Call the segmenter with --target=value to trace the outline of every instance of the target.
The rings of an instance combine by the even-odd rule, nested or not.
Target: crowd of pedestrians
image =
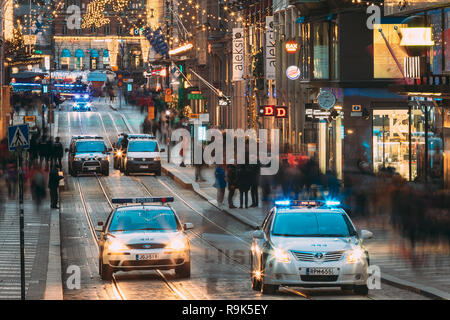
[[[39,131],[32,134],[30,141],[30,147],[24,158],[23,164],[24,192],[29,188],[37,213],[47,196],[47,188],[50,192],[51,208],[57,208],[58,196],[57,192],[59,185],[59,181],[63,178],[59,173],[62,168],[62,160],[64,153],[64,149],[59,137],[56,137],[54,141],[45,131],[41,134]],[[8,150],[8,139],[3,139],[0,143],[0,176],[4,181],[0,188],[0,194],[7,196],[9,200],[13,200],[17,198],[18,184],[18,171],[17,158],[15,153]],[[5,191],[3,192],[3,186]]]

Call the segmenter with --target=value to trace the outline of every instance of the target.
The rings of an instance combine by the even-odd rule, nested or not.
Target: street
[[[169,177],[139,176],[126,176],[114,169],[109,177],[95,176],[66,177],[66,185],[61,195],[61,232],[63,283],[65,284],[71,273],[64,273],[71,265],[79,266],[81,270],[81,289],[69,289],[64,284],[64,299],[192,299],[196,300],[213,299],[387,299],[429,299],[423,296],[406,290],[402,290],[383,283],[381,290],[371,290],[367,297],[358,297],[351,293],[346,294],[339,289],[309,289],[283,288],[278,295],[264,296],[251,290],[249,278],[250,270],[249,253],[252,230],[229,215],[225,214],[191,191],[181,188]],[[100,221],[105,221],[111,210],[110,198],[126,196],[175,196],[174,209],[184,222],[192,222],[196,228],[189,233],[192,243],[192,275],[190,280],[178,281],[170,271],[160,271],[117,273],[112,284],[100,280],[98,273],[98,249],[96,243],[96,234],[90,229]],[[92,113],[77,113],[65,111],[59,113],[58,134],[66,144],[72,135],[81,134],[102,135],[108,140],[114,141],[119,133],[128,130],[120,113],[110,109],[108,105],[97,103]]]

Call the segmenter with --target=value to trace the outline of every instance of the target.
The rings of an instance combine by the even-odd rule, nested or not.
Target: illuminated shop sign
[[[432,32],[431,27],[414,27],[410,28],[399,28],[402,34],[402,38],[399,46],[430,46],[434,45],[434,41],[432,39]]]
[[[293,54],[297,52],[299,48],[299,44],[297,42],[293,40],[290,40],[286,42],[285,47],[286,52],[289,53]]]
[[[287,118],[288,116],[288,107],[286,106],[282,106],[269,105],[265,106],[260,107],[260,115],[263,116],[273,116],[276,118]]]

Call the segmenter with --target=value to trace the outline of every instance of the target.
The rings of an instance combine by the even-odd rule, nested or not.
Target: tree
[[[13,33],[13,37],[12,39],[5,42],[5,56],[8,58],[29,57],[29,53],[27,52],[27,48],[21,29],[20,25],[19,24],[18,28],[14,28]]]

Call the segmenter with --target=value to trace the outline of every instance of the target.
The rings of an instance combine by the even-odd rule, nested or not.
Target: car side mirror
[[[185,230],[190,230],[194,229],[194,225],[191,223],[185,223],[184,226],[183,226]]]
[[[161,152],[165,152],[165,149],[164,148],[159,151]]]
[[[112,152],[112,148],[107,148],[107,152]]]
[[[66,153],[70,151],[69,150],[68,148],[65,148],[65,151]]]
[[[256,239],[263,239],[264,237],[264,232],[261,230],[257,230],[253,232],[253,238]]]
[[[95,231],[99,232],[103,232],[104,227],[104,223],[101,221],[99,221],[97,225],[94,229],[95,229]]]
[[[360,233],[360,238],[364,240],[367,239],[372,239],[373,237],[373,233],[367,230],[361,230]]]

